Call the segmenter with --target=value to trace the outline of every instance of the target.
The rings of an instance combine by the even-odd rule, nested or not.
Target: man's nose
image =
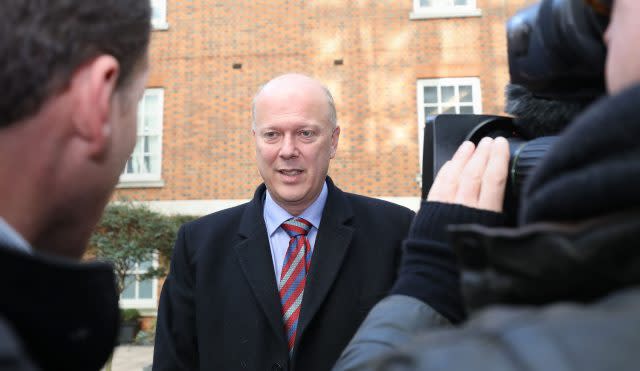
[[[296,141],[294,135],[285,135],[282,142],[282,146],[280,150],[280,156],[284,158],[288,158],[297,157],[299,153],[298,150]]]

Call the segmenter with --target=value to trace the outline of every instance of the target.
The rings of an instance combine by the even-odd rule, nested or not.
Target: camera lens
[[[514,195],[520,195],[522,190],[523,185],[540,161],[558,138],[555,136],[548,136],[534,139],[530,141],[525,141],[519,138],[513,137],[507,139],[509,143],[510,151],[509,180],[511,189]]]

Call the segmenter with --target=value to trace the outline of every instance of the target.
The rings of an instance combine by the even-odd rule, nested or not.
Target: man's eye
[[[264,134],[263,132],[263,137],[269,139],[277,137],[277,132],[265,132]]]
[[[309,137],[313,136],[313,131],[309,130],[302,130],[300,133],[302,137]]]

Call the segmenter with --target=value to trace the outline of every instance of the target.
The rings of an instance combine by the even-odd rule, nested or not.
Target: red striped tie
[[[283,319],[287,336],[289,352],[292,352],[296,336],[298,321],[306,280],[306,275],[309,269],[312,252],[308,240],[306,236],[312,225],[304,219],[300,218],[292,218],[283,223],[281,226],[287,233],[290,237],[289,246],[284,261],[281,273],[279,285],[279,290],[282,306]]]

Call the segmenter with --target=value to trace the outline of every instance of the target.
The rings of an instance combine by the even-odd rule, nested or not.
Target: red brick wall
[[[166,186],[153,189],[119,189],[114,197],[124,196],[139,200],[227,199],[250,198],[260,180],[254,161],[253,141],[250,129],[250,102],[257,88],[274,76],[291,71],[312,75],[325,83],[335,96],[342,133],[337,155],[331,166],[330,174],[342,189],[367,195],[417,197],[420,192],[416,178],[419,173],[418,132],[416,105],[416,79],[425,78],[460,77],[480,77],[484,113],[502,113],[503,89],[508,79],[504,25],[509,16],[531,0],[476,0],[482,17],[421,20],[409,20],[413,0],[227,0],[223,1],[203,0],[181,1],[167,0],[168,31],[154,31],[151,49],[152,68],[149,86],[165,88],[162,175]],[[242,69],[232,69],[233,63],[242,63]],[[343,65],[333,65],[336,59],[343,59]]]

